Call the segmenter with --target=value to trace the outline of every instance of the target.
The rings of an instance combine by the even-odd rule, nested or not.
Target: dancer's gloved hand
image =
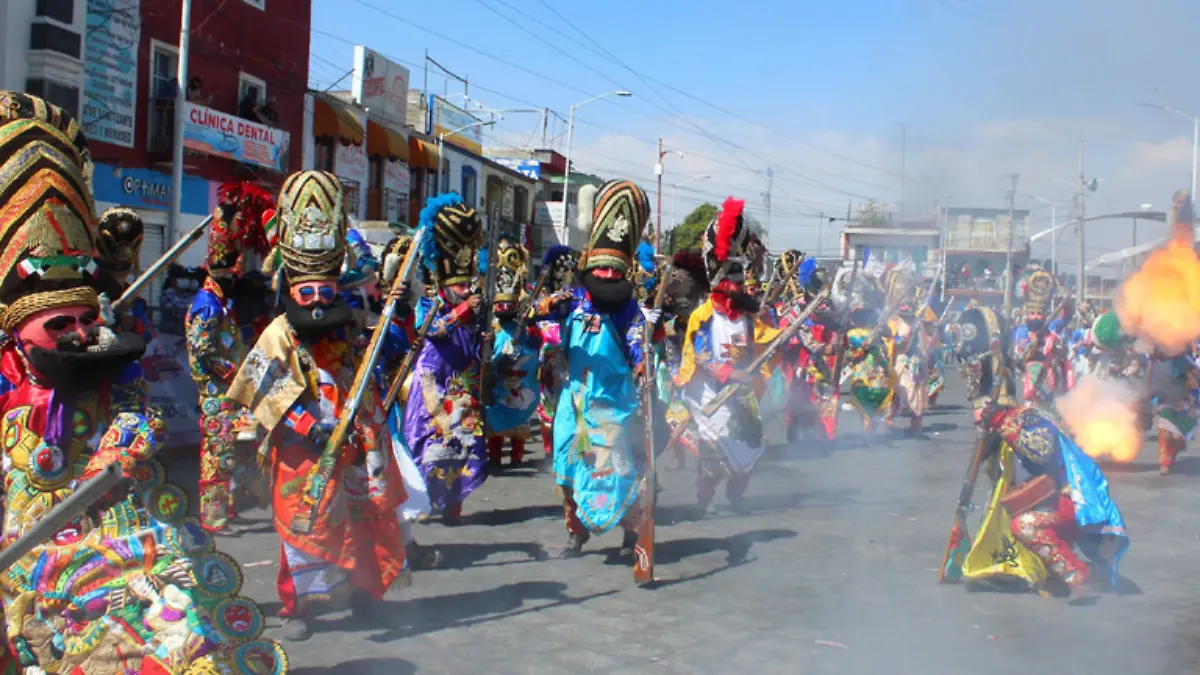
[[[307,438],[315,445],[323,450],[330,438],[333,428],[327,424],[317,423],[310,428],[307,434]]]

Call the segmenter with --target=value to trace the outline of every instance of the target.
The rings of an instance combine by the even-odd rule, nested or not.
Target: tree
[[[858,209],[858,211],[852,219],[853,226],[864,228],[881,228],[888,227],[890,223],[890,215],[886,210],[885,205],[873,201],[869,201]]]
[[[670,231],[668,239],[668,251],[672,254],[679,251],[691,249],[698,249],[702,248],[701,237],[706,227],[717,215],[718,207],[713,204],[707,203],[700,205],[685,217],[684,221]]]

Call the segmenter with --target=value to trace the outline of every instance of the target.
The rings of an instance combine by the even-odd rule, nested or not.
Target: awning
[[[411,135],[409,137],[409,148],[410,152],[409,165],[414,168],[432,170],[436,170],[438,162],[438,151],[436,143],[430,141],[426,141]],[[443,158],[443,164],[447,163]]]
[[[314,105],[313,132],[315,138],[325,137],[337,139],[342,142],[357,145],[362,145],[364,141],[364,134],[362,126],[350,111],[339,105],[330,102],[319,96],[313,96]]]
[[[408,141],[404,134],[392,130],[368,118],[367,129],[367,155],[385,157],[392,160],[408,162],[410,158],[410,150]]]

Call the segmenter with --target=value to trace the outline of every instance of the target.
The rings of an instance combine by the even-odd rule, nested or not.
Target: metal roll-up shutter
[[[151,222],[144,222],[144,236],[139,258],[139,273],[147,269],[159,259],[165,251],[165,225]],[[163,274],[154,280],[140,293],[147,301],[152,308],[156,308],[161,291],[161,281]]]

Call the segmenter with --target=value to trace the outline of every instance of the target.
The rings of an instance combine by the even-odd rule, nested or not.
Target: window
[[[266,102],[266,85],[264,81],[252,75],[242,72],[239,75],[238,106],[238,116],[258,123],[259,119],[256,110]]]
[[[258,9],[265,11],[266,0],[243,0],[247,4],[252,6]]]
[[[81,37],[79,33],[54,24],[40,22],[31,24],[30,41],[30,51],[51,51],[63,54],[76,59],[80,59],[81,47]]]
[[[78,118],[79,114],[79,105],[80,95],[78,87],[66,85],[48,79],[36,78],[26,79],[25,89],[27,93],[37,96],[68,111],[72,116]]]
[[[174,99],[177,94],[176,80],[178,67],[178,53],[176,49],[158,41],[152,39],[152,55],[151,90],[154,98]]]
[[[474,206],[477,202],[477,177],[473,174],[463,170],[462,177],[462,197],[464,202],[468,205]]]
[[[334,155],[333,140],[327,138],[315,140],[314,157],[314,169],[320,171],[333,172]]]
[[[74,0],[37,0],[35,16],[49,18],[64,24],[71,25],[74,21]]]

